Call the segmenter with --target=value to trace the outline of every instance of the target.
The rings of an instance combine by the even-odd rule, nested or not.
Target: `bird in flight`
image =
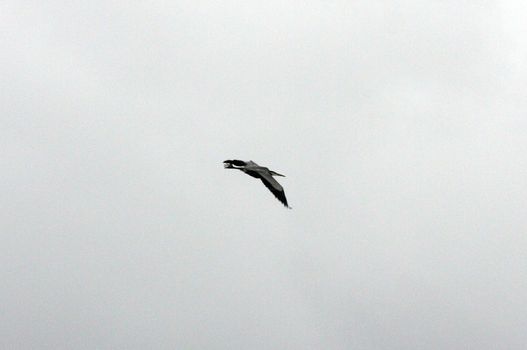
[[[275,172],[265,167],[260,166],[252,161],[230,160],[224,160],[224,169],[236,169],[240,170],[249,175],[255,178],[259,178],[262,182],[273,194],[286,208],[292,209],[288,205],[284,190],[282,186],[272,177],[275,176],[279,176],[286,177],[283,175]]]

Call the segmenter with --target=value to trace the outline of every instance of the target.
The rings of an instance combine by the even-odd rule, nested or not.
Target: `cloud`
[[[1,4],[4,27],[1,148],[2,198],[0,273],[6,287],[1,290],[0,343],[6,348],[212,348],[367,349],[522,348],[527,285],[523,282],[525,234],[526,150],[524,37],[520,2],[483,3],[384,1],[234,2],[69,2]],[[222,160],[251,159],[288,176],[282,182],[293,210],[284,210],[267,190],[250,178],[222,170]]]

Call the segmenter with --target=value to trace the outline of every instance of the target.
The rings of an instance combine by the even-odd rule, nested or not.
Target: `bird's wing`
[[[262,171],[260,172],[261,178],[260,178],[263,183],[273,194],[277,199],[287,207],[289,208],[283,187],[273,178],[271,174],[266,171],[264,172]]]

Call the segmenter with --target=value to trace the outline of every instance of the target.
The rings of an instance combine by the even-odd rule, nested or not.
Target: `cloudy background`
[[[14,349],[524,349],[527,339],[527,30],[524,1],[87,1],[7,1],[0,2],[0,235],[0,348]],[[222,160],[250,159],[288,176],[280,179],[293,210],[284,209],[259,181],[237,172],[222,169]]]

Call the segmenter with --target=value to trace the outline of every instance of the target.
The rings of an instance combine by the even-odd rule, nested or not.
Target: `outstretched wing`
[[[260,172],[261,177],[260,178],[263,183],[273,194],[285,207],[289,208],[283,187],[274,179],[270,173],[266,172]]]

